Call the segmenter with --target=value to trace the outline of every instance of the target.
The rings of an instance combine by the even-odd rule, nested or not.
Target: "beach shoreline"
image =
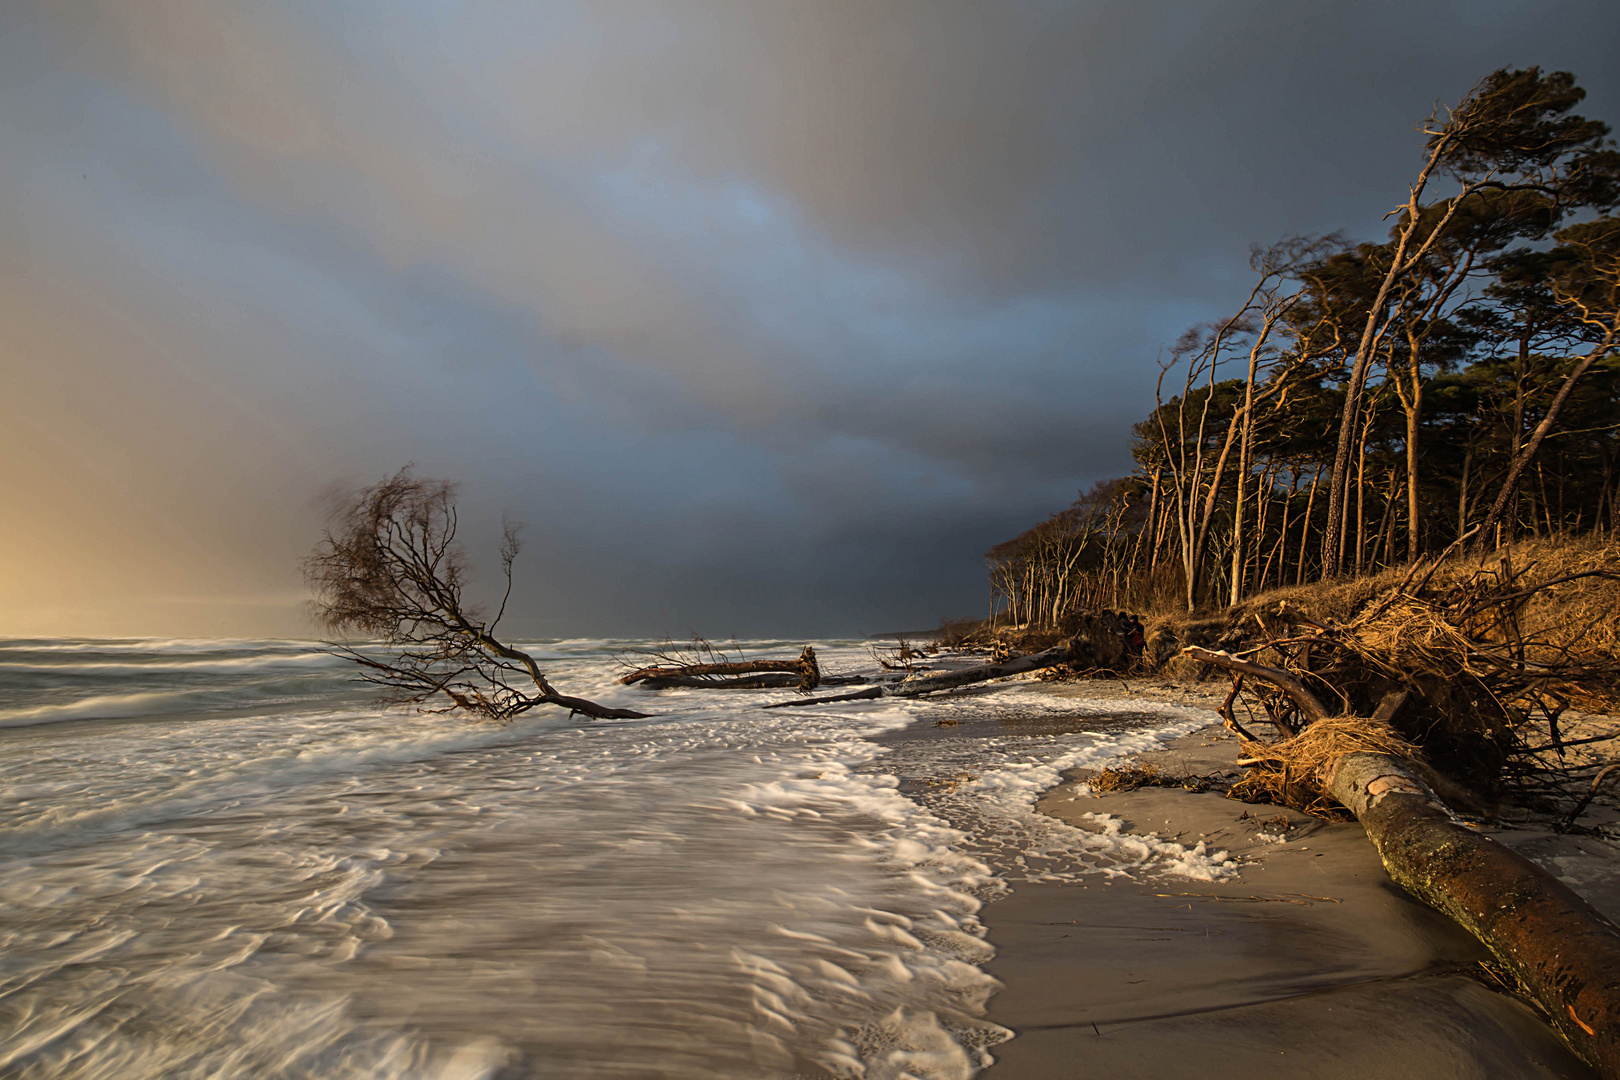
[[[985,967],[1005,987],[990,999],[988,1019],[1016,1032],[983,1075],[991,1080],[1026,1080],[1083,1074],[1117,1077],[1253,1077],[1430,1077],[1583,1078],[1595,1075],[1557,1037],[1528,1002],[1494,982],[1488,950],[1449,920],[1416,901],[1390,881],[1359,824],[1325,822],[1283,808],[1243,804],[1216,793],[1152,787],[1098,794],[1085,785],[1087,770],[1076,770],[1040,798],[1036,810],[1081,829],[1110,828],[1228,851],[1239,867],[1229,879],[1203,882],[1170,875],[1102,876],[1084,884],[1021,883],[985,908],[982,916],[996,955]],[[1608,843],[1534,828],[1490,831],[1565,880],[1612,918],[1620,914],[1620,859]],[[1237,743],[1217,722],[1134,759],[1175,775],[1236,771]],[[1079,697],[1146,698],[1214,708],[1222,694],[1196,686],[1151,680],[1140,684],[1092,682],[1054,691]]]

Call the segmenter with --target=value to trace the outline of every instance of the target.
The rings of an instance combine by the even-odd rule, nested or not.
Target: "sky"
[[[1249,245],[1334,230],[1373,240],[1419,165],[1418,121],[1498,66],[1572,70],[1589,93],[1582,113],[1620,123],[1620,5],[1604,2],[1114,2],[870,0],[615,3],[418,0],[0,0],[0,636],[310,636],[301,568],[334,496],[414,463],[419,474],[456,480],[476,598],[488,598],[503,514],[526,525],[508,627],[528,636],[823,637],[923,628],[988,607],[982,551],[1067,505],[1083,487],[1130,470],[1129,427],[1151,409],[1158,360],[1184,327],[1229,312],[1246,292]]]

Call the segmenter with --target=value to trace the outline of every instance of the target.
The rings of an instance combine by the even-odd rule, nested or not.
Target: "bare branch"
[[[341,502],[321,543],[303,564],[316,620],[332,633],[367,635],[379,644],[374,652],[335,642],[330,650],[362,667],[362,679],[387,689],[386,701],[419,705],[444,697],[453,708],[504,721],[546,703],[597,719],[640,718],[648,715],[559,694],[546,679],[533,657],[498,640],[493,633],[510,597],[512,564],[519,549],[518,526],[506,523],[500,557],[507,582],[500,609],[489,623],[463,600],[466,559],[455,539],[458,523],[452,483],[415,476],[408,465],[388,479],[356,492]],[[520,687],[524,677],[538,690],[537,694]]]
[[[1198,660],[1218,666],[1230,671],[1252,676],[1270,682],[1283,690],[1312,722],[1327,719],[1331,715],[1325,705],[1297,678],[1290,672],[1240,659],[1225,652],[1211,650],[1196,646],[1183,648],[1183,654]]]

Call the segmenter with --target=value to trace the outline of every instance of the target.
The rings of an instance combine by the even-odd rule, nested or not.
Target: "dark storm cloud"
[[[535,633],[827,633],[905,626],[983,605],[978,552],[1068,502],[1077,487],[1128,468],[1128,426],[1150,406],[1155,357],[1185,324],[1218,315],[1242,290],[1247,245],[1299,231],[1375,235],[1417,160],[1416,121],[1496,66],[1538,64],[1579,74],[1593,116],[1620,118],[1609,54],[1620,17],[1594,4],[611,3],[152,3],[10,4],[0,16],[0,354],[7,503],[27,510],[0,540],[7,631],[299,632],[297,560],[318,534],[317,495],[334,483],[371,481],[404,461],[462,480],[472,542],[489,542],[504,508],[531,523],[520,610]]]

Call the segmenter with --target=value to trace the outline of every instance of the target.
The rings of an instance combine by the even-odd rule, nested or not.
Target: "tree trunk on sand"
[[[994,679],[1060,665],[1075,658],[1072,641],[1064,641],[1056,647],[1037,653],[995,663],[898,682],[880,684],[853,693],[816,698],[810,698],[773,703],[763,708],[777,708],[889,697],[912,697],[987,681]]]
[[[795,684],[805,691],[813,689],[822,682],[814,647],[807,645],[798,659],[789,660],[731,661],[642,667],[621,677],[618,681],[626,685],[642,682],[667,686],[706,686],[712,688],[761,688]],[[760,673],[787,673],[796,677],[785,684],[737,679],[715,679],[714,676],[747,675]]]
[[[1350,753],[1334,765],[1331,793],[1355,814],[1376,847],[1391,878],[1409,892],[1451,918],[1483,942],[1540,1005],[1571,1048],[1609,1080],[1620,1080],[1620,930],[1580,896],[1524,856],[1464,826],[1399,759],[1383,754]]]
[[[1334,758],[1326,769],[1328,792],[1357,816],[1377,850],[1388,874],[1396,883],[1473,934],[1515,975],[1522,990],[1540,1005],[1569,1046],[1608,1080],[1620,1080],[1620,928],[1552,875],[1518,853],[1464,826],[1404,761],[1389,754],[1350,751]],[[1238,673],[1266,679],[1284,691],[1313,723],[1330,718],[1323,703],[1291,673],[1206,649],[1188,648],[1186,654]],[[1381,704],[1375,719],[1387,721],[1405,695],[1398,692]]]

